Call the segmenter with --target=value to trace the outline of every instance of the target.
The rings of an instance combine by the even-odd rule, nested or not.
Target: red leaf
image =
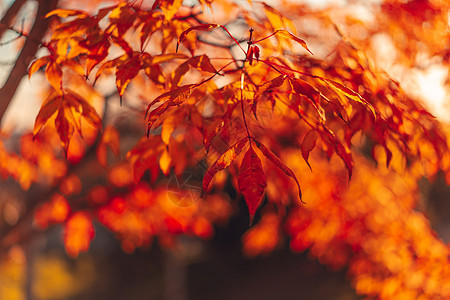
[[[254,47],[253,45],[253,50],[254,56],[256,60],[259,60],[260,55],[260,51],[259,47],[255,45]]]
[[[142,65],[141,61],[139,56],[135,56],[129,60],[118,66],[117,65],[116,74],[116,84],[119,95],[119,97],[123,95],[127,86],[133,78],[137,76]]]
[[[316,144],[317,136],[316,131],[313,129],[306,134],[301,145],[301,149],[302,155],[310,170],[312,170],[312,169],[308,161],[309,155],[310,153],[314,148]]]
[[[147,129],[147,137],[149,136],[150,132],[151,129],[153,125],[162,114],[166,112],[169,108],[176,105],[173,101],[166,101],[166,102],[159,106],[153,110],[148,114]]]
[[[324,126],[322,126],[322,129],[320,133],[326,134],[321,136],[325,138],[325,139],[327,143],[334,151],[343,161],[347,169],[349,175],[349,179],[350,181],[352,175],[353,161],[350,150],[349,149],[346,145],[342,144],[334,134],[333,132]]]
[[[194,26],[188,29],[181,33],[178,39],[176,49],[176,53],[178,50],[179,44],[186,38],[187,34],[193,30],[196,30],[209,31],[220,26],[221,25],[215,24],[201,24],[203,25]]]
[[[300,185],[293,171],[288,167],[269,149],[266,146],[255,140],[255,142],[257,146],[261,151],[266,158],[267,158],[279,168],[287,175],[293,178],[295,181],[297,185],[299,193],[299,197],[302,202],[304,203],[302,200],[302,195]]]
[[[156,155],[147,156],[143,157],[143,158],[136,161],[133,166],[134,179],[134,183],[137,185],[141,179],[144,174],[146,170],[150,169],[157,168],[159,173],[159,167],[157,159],[157,155],[155,154]]]
[[[262,95],[267,93],[271,93],[275,90],[274,89],[279,87],[283,84],[285,79],[288,76],[284,75],[280,75],[269,81],[264,83],[263,85],[259,87],[257,93],[256,93],[254,98],[257,99]]]
[[[207,170],[203,178],[202,185],[202,191],[201,196],[203,196],[204,192],[207,190],[210,183],[216,173],[228,167],[237,157],[241,152],[243,148],[247,143],[248,139],[247,138],[243,138],[231,147],[217,159],[215,163]]]
[[[131,163],[133,167],[134,175],[134,181],[136,185],[140,180],[147,169],[149,169],[152,174],[154,169],[159,174],[159,166],[157,160],[158,155],[159,155],[162,148],[160,147],[161,143],[161,138],[158,136],[153,136],[149,138],[142,138],[127,154],[127,158]]]
[[[219,119],[214,121],[203,131],[203,138],[204,136],[203,143],[206,151],[209,152],[209,147],[210,149],[212,139],[216,136],[219,131],[221,130],[225,123],[223,119]]]
[[[303,80],[296,78],[290,78],[290,81],[295,92],[301,95],[304,95],[305,97],[311,104],[314,108],[317,113],[322,120],[323,121],[325,121],[325,115],[323,109],[320,105],[321,93],[317,89],[307,82]]]
[[[66,114],[70,115],[71,119],[73,119],[72,113],[70,109],[70,107],[65,108],[63,104],[59,110],[57,116],[55,120],[55,125],[56,129],[61,141],[61,143],[66,154],[67,154],[67,148],[68,150],[70,140],[73,134],[74,130],[73,124],[69,121],[66,115]]]
[[[267,180],[265,175],[263,171],[261,161],[253,149],[251,144],[244,157],[239,171],[238,184],[240,192],[242,193],[247,204],[249,210],[250,220],[250,224],[252,224],[255,213],[260,203],[266,187],[267,185]]]
[[[304,95],[308,98],[313,105],[316,106],[320,103],[320,92],[306,81],[296,78],[291,78],[291,80],[290,81],[293,87],[295,92],[299,94]]]
[[[173,106],[181,104],[187,96],[187,95],[194,86],[196,86],[194,83],[189,85],[185,85],[165,93],[159,96],[152,102],[148,106],[146,110],[146,117],[148,113],[147,134],[148,137],[151,128],[157,119],[168,109]],[[153,110],[149,113],[150,108],[155,104],[164,100],[167,99],[163,104]]]

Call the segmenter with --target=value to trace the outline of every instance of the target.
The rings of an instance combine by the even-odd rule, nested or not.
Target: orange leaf
[[[249,210],[250,220],[250,224],[252,224],[255,213],[260,203],[266,187],[267,185],[267,180],[265,175],[263,171],[261,161],[253,149],[251,143],[250,146],[244,157],[239,171],[238,184],[240,192],[242,193],[247,204]]]
[[[138,73],[142,65],[142,63],[139,56],[135,56],[129,60],[118,66],[117,65],[116,76],[116,84],[119,95],[120,96],[122,96],[127,86],[130,82]]]
[[[54,61],[48,64],[45,72],[47,79],[52,86],[55,90],[59,90],[61,89],[62,81],[62,71],[60,65]]]
[[[187,34],[193,30],[196,30],[209,31],[220,26],[219,24],[201,24],[203,25],[194,26],[188,29],[181,33],[178,39],[176,49],[176,53],[178,50],[179,44],[186,38]]]
[[[313,54],[309,49],[305,41],[297,37],[289,32],[285,30],[276,30],[274,34],[277,34],[285,38],[294,40],[295,41],[298,43],[306,50],[311,54],[313,55]]]
[[[190,65],[195,68],[206,72],[215,73],[220,75],[211,63],[209,57],[205,55],[200,55],[202,56],[197,56],[193,57],[188,60]]]
[[[148,114],[147,132],[147,136],[149,135],[151,128],[158,118],[171,107],[177,105],[181,104],[184,100],[184,99],[193,87],[197,85],[191,84],[189,85],[185,85],[165,93],[157,97],[153,102],[149,104],[146,111],[146,115]],[[168,100],[153,110],[149,114],[148,112],[150,109],[153,105],[166,99]]]
[[[278,11],[272,7],[263,2],[264,8],[264,9],[266,16],[273,28],[275,30],[283,28],[287,28],[286,27],[290,29],[295,33],[295,27],[291,20],[290,20],[284,16]]]
[[[46,56],[36,60],[30,65],[29,70],[29,77],[30,79],[32,75],[42,67],[47,64],[48,64],[50,60],[50,56]]]
[[[171,82],[171,86],[177,86],[181,81],[184,76],[189,70],[189,60],[181,64],[177,67],[173,73]]]
[[[33,131],[33,136],[36,136],[44,125],[46,124],[51,116],[55,114],[56,111],[60,108],[62,101],[62,97],[58,92],[54,91],[47,98],[44,102],[36,118],[36,119]]]
[[[162,154],[159,160],[160,167],[163,172],[166,176],[169,175],[170,171],[170,167],[172,162],[170,155],[166,149]]]
[[[164,119],[164,121],[162,125],[161,137],[163,142],[167,145],[169,145],[170,139],[173,132],[174,131],[177,124],[177,122],[179,119],[179,117],[174,115],[172,115]]]
[[[173,53],[163,54],[159,55],[151,56],[147,53],[143,53],[143,60],[146,65],[146,67],[149,67],[153,65],[164,63],[170,61],[174,59],[183,59],[187,58],[187,56],[183,54]]]
[[[171,20],[178,10],[181,8],[183,0],[167,0],[166,1],[162,1],[162,2],[160,5],[160,7],[163,12],[164,16],[166,20]]]
[[[300,185],[298,180],[295,175],[293,171],[288,167],[269,149],[266,146],[255,140],[255,142],[257,146],[261,151],[266,158],[267,158],[287,175],[293,178],[295,181],[297,185],[299,193],[299,197],[302,202],[302,195]]]
[[[243,138],[232,146],[216,160],[216,161],[206,172],[203,178],[202,185],[202,196],[207,189],[210,183],[216,173],[228,167],[237,157],[241,152],[243,148],[247,143],[248,139],[247,138]]]
[[[334,88],[343,93],[344,93],[344,95],[353,100],[359,102],[363,104],[368,108],[369,108],[372,113],[376,119],[376,113],[374,107],[365,99],[358,93],[338,82],[333,80],[323,78],[324,81],[328,83]]]
[[[82,252],[87,251],[90,245],[91,240],[93,239],[95,234],[94,229],[92,222],[91,217],[88,213],[84,212],[75,212],[65,224],[64,233],[64,240],[66,252],[73,257],[77,257],[81,251]]]
[[[61,18],[65,18],[71,16],[75,16],[77,15],[81,17],[88,17],[88,15],[84,12],[79,10],[63,9],[56,9],[50,12],[45,15],[45,18],[48,18],[55,15],[61,17]]]
[[[98,129],[102,129],[102,122],[94,107],[87,102],[83,97],[72,91],[67,89],[66,92],[65,97],[68,98],[73,99],[76,107],[80,106],[81,104],[81,113],[85,120]]]
[[[130,57],[126,54],[124,54],[112,60],[106,62],[97,70],[94,81],[94,85],[101,74],[107,70],[117,67],[117,66],[122,64]]]

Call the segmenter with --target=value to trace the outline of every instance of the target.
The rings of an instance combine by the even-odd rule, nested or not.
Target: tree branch
[[[34,57],[40,45],[38,41],[42,40],[49,26],[49,20],[44,18],[47,13],[57,7],[58,0],[38,0],[38,8],[34,24],[30,32],[19,56],[11,72],[4,85],[0,90],[0,127],[1,125],[1,121],[22,79],[27,73],[28,66]]]

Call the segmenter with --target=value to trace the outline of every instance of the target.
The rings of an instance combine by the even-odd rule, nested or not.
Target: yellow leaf
[[[165,150],[162,154],[159,160],[160,167],[163,173],[167,176],[169,173],[170,172],[171,158],[167,150]]]

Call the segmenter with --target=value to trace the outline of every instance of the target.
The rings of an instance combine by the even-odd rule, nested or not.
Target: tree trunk
[[[0,90],[0,124],[1,126],[1,121],[22,79],[27,73],[28,67],[34,57],[49,26],[49,19],[45,18],[46,14],[57,7],[58,0],[38,0],[38,9],[36,15],[34,24],[30,32],[19,56],[4,85]],[[13,11],[9,15],[13,15],[14,10],[18,10],[14,3],[8,11]],[[7,21],[11,22],[14,17],[8,16]],[[2,21],[5,19],[6,15],[5,16]]]

